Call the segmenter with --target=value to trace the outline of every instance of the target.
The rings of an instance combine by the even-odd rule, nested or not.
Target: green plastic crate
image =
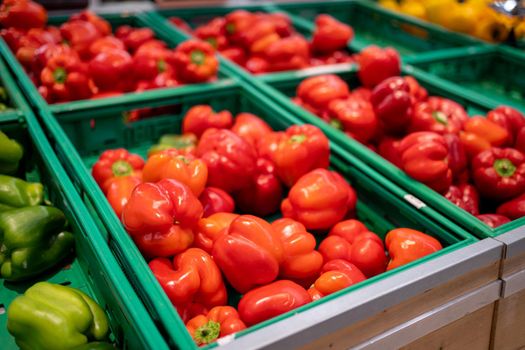
[[[110,321],[111,339],[122,349],[167,349],[166,343],[111,253],[98,228],[77,193],[47,140],[42,130],[17,89],[4,64],[0,61],[0,72],[4,85],[8,90],[17,109],[16,118],[4,118],[0,115],[0,130],[21,143],[24,147],[25,152],[21,167],[17,175],[29,181],[42,182],[45,187],[46,199],[65,213],[75,237],[75,254],[52,271],[26,282],[10,283],[0,278],[0,340],[2,349],[17,349],[14,339],[7,331],[7,311],[12,300],[24,293],[27,288],[39,281],[47,281],[81,289],[96,300],[105,311]]]
[[[268,94],[271,99],[279,103],[291,113],[301,120],[318,126],[326,133],[333,142],[341,146],[347,153],[355,156],[373,168],[381,173],[416,197],[416,201],[411,197],[407,199],[417,206],[424,205],[420,210],[424,212],[433,208],[480,238],[495,237],[525,224],[525,217],[518,219],[496,228],[492,229],[477,218],[448,201],[447,199],[425,185],[411,178],[398,168],[365,146],[324,122],[319,118],[292,102],[289,98],[295,96],[296,89],[300,82],[310,76],[333,73],[340,76],[353,88],[360,86],[359,80],[357,76],[357,66],[350,69],[313,69],[301,72],[301,74],[283,73],[276,75],[263,77],[264,83],[259,81],[254,83],[261,90]],[[401,75],[412,74],[430,94],[444,97],[454,100],[463,106],[470,116],[484,114],[489,110],[497,107],[499,103],[482,99],[476,99],[467,91],[456,91],[453,85],[445,81],[436,82],[434,76],[410,66],[403,66]]]
[[[279,130],[301,122],[280,107],[248,85],[231,84],[222,86],[212,86],[195,94],[185,94],[175,90],[157,100],[153,103],[136,103],[114,106],[110,109],[98,109],[87,115],[77,111],[55,115],[42,113],[42,118],[48,129],[49,137],[69,173],[74,174],[73,182],[82,191],[84,200],[98,215],[109,236],[110,245],[132,280],[136,289],[149,309],[151,314],[163,328],[171,345],[184,349],[197,349],[179,317],[149,269],[145,261],[107,202],[103,194],[90,174],[90,169],[102,151],[108,148],[123,147],[145,156],[148,149],[163,134],[180,132],[183,114],[191,107],[198,104],[209,104],[216,110],[226,109],[235,114],[243,111],[255,113],[266,120],[274,129]],[[343,173],[357,190],[359,197],[357,216],[375,232],[383,237],[389,229],[396,227],[412,227],[432,234],[442,242],[445,248],[441,251],[398,269],[388,272],[304,307],[263,323],[239,333],[235,337],[240,337],[280,320],[289,318],[293,323],[293,315],[325,303],[338,297],[371,285],[412,267],[424,265],[435,258],[468,246],[476,242],[475,238],[429,209],[426,216],[401,198],[408,194],[384,178],[351,155],[345,154],[337,145],[332,144],[332,167]],[[127,124],[123,122],[122,113],[138,108],[172,106],[172,113]]]
[[[191,91],[195,91],[195,87],[203,87],[214,84],[214,82],[207,83],[186,85],[178,87],[153,90],[137,93],[127,93],[120,96],[91,100],[91,99],[52,104],[48,105],[46,101],[42,98],[36,87],[29,78],[25,72],[23,67],[18,61],[3,39],[0,39],[0,53],[6,61],[14,75],[18,77],[19,83],[21,88],[33,105],[37,108],[49,107],[54,112],[59,113],[74,110],[86,110],[112,104],[127,103],[127,101],[134,99],[153,99],[158,91],[173,89],[179,89]],[[155,25],[149,25],[144,13],[136,14],[103,14],[102,17],[109,21],[114,30],[117,26],[124,25],[129,25],[135,27],[150,27],[154,32],[157,38],[167,43],[169,47],[174,47],[188,38],[175,32],[167,34],[163,31],[158,29]],[[49,18],[49,24],[55,25],[59,25],[67,20],[70,16],[57,16]],[[220,66],[218,77],[220,81],[231,77],[230,72]]]
[[[503,46],[493,46],[491,47],[477,47],[444,51],[431,55],[422,55],[411,61],[412,65],[435,76],[436,81],[443,79],[454,83],[454,89],[459,91],[464,90],[471,93],[474,99],[492,101],[494,103],[505,104],[518,109],[525,114],[525,53]]]

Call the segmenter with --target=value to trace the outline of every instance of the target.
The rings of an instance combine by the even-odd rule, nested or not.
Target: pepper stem
[[[162,73],[166,71],[167,67],[166,62],[163,60],[159,60],[157,63],[157,68],[159,73]]]
[[[206,57],[203,51],[199,50],[193,50],[190,55],[191,62],[200,66],[200,65],[204,64]]]
[[[217,38],[213,37],[209,37],[204,40],[209,43],[211,45],[216,49],[218,48],[218,45]]]
[[[343,125],[341,121],[337,119],[331,119],[329,123],[331,126],[339,130],[343,130]]]
[[[503,159],[498,159],[494,162],[493,166],[499,176],[504,177],[510,177],[514,174],[516,170],[516,166],[512,163],[512,161],[506,158],[501,158]]]
[[[67,71],[62,67],[57,67],[53,72],[53,77],[54,81],[60,84],[66,83],[65,82],[67,78]]]
[[[306,135],[302,134],[297,134],[299,135],[295,135],[291,136],[289,142],[292,143],[300,143],[304,142],[307,138]]]
[[[199,344],[208,344],[212,342],[217,339],[220,335],[220,323],[210,320],[205,324],[196,329],[194,333],[194,337],[195,341]]]
[[[445,125],[447,125],[448,124],[447,115],[440,111],[433,111],[432,113],[432,117],[439,123]]]
[[[111,168],[114,175],[115,176],[127,176],[132,174],[133,170],[132,166],[126,161],[122,160],[119,160],[113,163]]]

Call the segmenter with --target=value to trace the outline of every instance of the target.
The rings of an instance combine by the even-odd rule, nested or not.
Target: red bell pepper
[[[279,210],[282,196],[282,184],[277,176],[274,164],[269,160],[262,158],[258,158],[256,171],[254,179],[251,185],[240,190],[236,195],[236,202],[239,210],[245,213],[253,214],[259,216],[266,216],[275,213]]]
[[[252,290],[243,296],[240,301],[238,309],[242,320],[249,326],[256,324],[290,311],[311,302],[311,298],[307,291],[299,285],[291,281],[285,280],[281,280]]]
[[[301,99],[302,103],[309,106],[309,110],[319,111],[313,114],[321,115],[319,114],[326,109],[331,101],[337,99],[343,99],[349,96],[350,92],[347,83],[336,75],[326,74],[304,79],[297,88],[297,96]]]
[[[278,39],[267,46],[263,53],[264,57],[269,64],[268,71],[274,72],[281,71],[302,69],[308,67],[310,58],[308,43],[302,36],[294,35],[289,37]]]
[[[152,29],[148,28],[128,28],[125,26],[117,28],[116,35],[118,38],[122,40],[125,46],[129,52],[133,53],[137,51],[143,44],[149,41],[154,39],[155,35]]]
[[[401,77],[391,77],[381,82],[373,89],[371,97],[371,102],[374,107],[376,115],[384,125],[386,131],[394,133],[403,133],[408,126],[411,120],[411,115],[410,110],[411,104],[410,89],[405,80]]]
[[[275,164],[277,174],[284,184],[289,187],[296,183],[299,178],[312,170],[319,168],[328,168],[329,164],[330,151],[328,139],[320,129],[312,125],[307,124],[303,125],[293,125],[283,132],[276,132],[269,134],[262,139],[259,144],[259,155],[270,160]]]
[[[117,217],[121,217],[123,209],[126,205],[130,198],[134,188],[142,182],[140,178],[135,176],[122,176],[114,177],[108,180],[106,196],[109,203],[116,213]]]
[[[452,179],[452,172],[447,162],[448,152],[446,142],[443,136],[432,132],[417,132],[409,135],[402,139],[399,145],[399,149],[401,156],[403,170],[411,177],[425,184],[440,193],[445,193],[451,185]]]
[[[357,200],[356,194],[354,190],[345,180],[342,176],[335,172],[329,171],[325,169],[316,169],[301,177],[290,190],[288,196],[281,204],[281,209],[284,217],[291,218],[300,222],[308,229],[315,230],[327,230],[340,221],[349,213],[353,212],[355,208]]]
[[[468,119],[468,115],[462,106],[451,100],[439,97],[429,97],[426,101],[417,103],[415,104],[409,128],[409,132],[424,131],[430,131],[442,134],[452,133],[453,134],[459,134],[463,125]]]
[[[131,86],[132,74],[130,74],[132,69],[133,61],[130,55],[125,50],[118,50],[105,51],[100,53],[91,60],[89,64],[89,71],[92,78],[97,87],[101,90],[108,91],[116,90],[125,91]]]
[[[263,16],[266,21],[272,22],[278,35],[281,37],[288,37],[294,33],[294,29],[292,25],[291,20],[285,13],[279,12],[273,13],[258,13],[257,16]]]
[[[251,215],[241,215],[230,224],[227,235],[223,235],[216,240],[213,246],[212,255],[232,287],[242,294],[258,286],[270,283],[278,276],[279,266],[283,260],[283,249],[279,234],[273,228],[269,223],[262,219]]]
[[[506,129],[509,135],[509,141],[506,145],[513,146],[516,142],[518,133],[521,129],[525,127],[525,116],[521,113],[515,109],[507,106],[500,106],[488,112],[487,119],[492,121]]]
[[[0,30],[0,35],[9,47],[15,54],[20,46],[20,42],[21,38],[26,34],[23,30],[17,29],[13,27],[7,27],[9,28],[4,28]]]
[[[204,217],[199,220],[195,232],[195,240],[194,245],[199,248],[211,254],[214,243],[222,236],[227,234],[231,223],[240,216],[237,214],[225,212],[219,212],[213,214],[208,217]]]
[[[307,292],[311,295],[313,302],[323,297],[334,293],[366,279],[366,276],[353,264],[345,260],[337,259],[326,262],[323,266],[321,275]]]
[[[403,164],[401,158],[399,150],[399,146],[400,140],[396,139],[392,137],[387,136],[382,138],[378,145],[378,153],[384,158],[398,167],[402,168]]]
[[[514,148],[518,150],[523,153],[525,153],[525,127],[523,127],[517,132],[516,136],[516,140],[514,146]]]
[[[87,72],[84,65],[78,59],[78,55],[60,54],[49,59],[46,65],[40,74],[40,80],[42,85],[47,87],[51,99],[55,101],[68,101],[89,98],[92,94],[91,86]]]
[[[328,106],[328,112],[331,117],[340,121],[343,125],[345,131],[358,141],[362,143],[367,143],[377,133],[378,121],[371,103],[363,99],[357,98],[350,96],[350,98],[333,100]]]
[[[210,105],[196,105],[188,110],[183,119],[182,129],[184,133],[193,133],[199,138],[208,128],[226,129],[230,128],[233,122],[233,118],[230,112],[226,110],[216,113],[215,113]]]
[[[246,66],[247,56],[244,50],[240,47],[233,46],[231,47],[227,47],[221,50],[220,51],[220,52],[223,56],[237,64],[242,66]],[[247,68],[247,69],[251,71],[252,70]]]
[[[204,132],[199,142],[196,152],[199,157],[206,162],[208,169],[208,186],[218,187],[229,193],[248,187],[251,183],[256,172],[256,150],[249,144],[230,130],[222,129],[209,129]]]
[[[198,83],[208,81],[216,77],[218,71],[219,63],[214,49],[209,43],[195,40],[189,40],[177,46],[172,57],[174,67],[177,73],[177,77],[184,83]]]
[[[324,14],[320,14],[315,19],[315,28],[312,39],[312,50],[319,52],[331,52],[342,49],[345,49],[348,42],[352,40],[354,35],[352,27],[340,22],[328,15]]]
[[[255,115],[250,113],[240,113],[236,116],[234,124],[231,128],[231,131],[238,135],[250,144],[255,147],[257,147],[259,140],[265,136],[273,131],[271,127],[263,120]]]
[[[194,32],[194,36],[198,38],[207,42],[212,45],[215,50],[221,50],[225,48],[228,44],[225,33],[224,26],[226,21],[223,17],[215,18],[206,24],[197,28]]]
[[[186,250],[193,242],[193,229],[202,215],[202,205],[187,186],[175,180],[165,179],[155,183],[144,183],[139,185],[134,189],[130,198],[122,213],[122,223],[143,254],[147,257],[168,257]]]
[[[162,179],[174,179],[184,184],[189,187],[195,196],[199,196],[205,188],[208,176],[208,170],[205,162],[200,159],[196,159],[191,155],[182,155],[176,150],[173,149],[160,152],[148,158],[143,169],[143,182],[156,182]]]
[[[190,248],[173,258],[173,264],[168,258],[157,258],[149,262],[149,266],[161,286],[174,306],[178,308],[190,303],[200,304],[208,308],[225,305],[227,301],[227,292],[219,269],[210,255],[201,249],[195,248]]]
[[[444,196],[450,201],[461,208],[473,215],[479,215],[479,196],[477,191],[475,187],[469,184],[463,184],[458,186],[450,186],[449,190]]]
[[[472,172],[474,181],[481,196],[494,200],[501,201],[507,200],[516,197],[525,192],[525,155],[517,150],[509,148],[492,148],[478,154],[472,161]]]
[[[280,38],[276,31],[275,25],[270,21],[268,21],[263,18],[255,16],[252,22],[240,35],[240,43],[245,49],[253,55],[261,54],[273,43],[279,40]]]
[[[240,45],[242,42],[242,35],[253,23],[255,19],[252,13],[245,10],[236,10],[231,12],[225,16],[226,23],[225,21],[224,27],[228,40],[237,45]]]
[[[42,28],[47,22],[47,12],[43,6],[35,2],[27,0],[4,0],[0,6],[0,24],[6,28],[11,27],[19,29]]]
[[[111,36],[106,36],[96,40],[90,45],[89,49],[90,53],[90,57],[94,57],[102,52],[114,50],[114,49],[121,50],[125,50],[125,46],[121,40],[115,37]]]
[[[408,84],[409,88],[410,96],[411,94],[412,103],[422,102],[426,100],[428,96],[428,94],[427,90],[420,85],[414,77],[410,76],[404,76],[405,82]]]
[[[497,210],[497,214],[502,215],[512,220],[514,220],[525,216],[525,193],[519,196],[498,206]]]
[[[316,242],[315,237],[311,234],[307,232],[305,226],[294,220],[286,218],[282,218],[273,222],[272,226],[279,235],[283,246],[284,259],[280,267],[280,277],[297,281],[310,280],[319,275],[323,262],[323,258],[321,254],[315,250]]]
[[[235,208],[235,203],[232,197],[226,192],[218,188],[212,187],[206,187],[203,191],[199,197],[199,200],[203,206],[204,211],[203,216],[205,218],[210,216],[216,213],[223,212],[232,213]]]
[[[236,309],[230,306],[216,306],[209,311],[207,315],[200,315],[192,318],[185,326],[197,345],[204,345],[212,343],[217,339],[240,331],[246,328],[246,326],[240,317]]]
[[[253,74],[261,74],[269,71],[269,62],[265,59],[261,57],[258,56],[254,56],[247,59],[244,66],[247,70]]]
[[[441,243],[433,237],[416,230],[405,228],[398,228],[388,232],[385,239],[385,243],[389,253],[390,258],[390,262],[388,263],[387,270],[390,270],[406,264],[442,249]]]
[[[18,46],[19,46],[16,52],[16,57],[24,67],[25,67],[29,70],[33,67],[33,63],[35,58],[36,51],[41,47],[47,44],[57,44],[60,39],[56,37],[49,31],[45,29],[37,28],[32,28],[19,39]]]
[[[176,27],[186,33],[191,34],[192,32],[192,30],[188,23],[182,19],[178,17],[173,16],[168,18],[171,24],[175,25]]]
[[[372,45],[361,51],[357,56],[357,60],[359,67],[358,76],[362,84],[366,87],[372,88],[382,82],[389,77],[398,76],[400,72],[401,61],[398,53],[395,49],[388,47],[384,49]]]
[[[91,23],[95,26],[102,36],[107,36],[111,34],[112,29],[110,23],[104,19],[93,12],[88,10],[84,10],[71,16],[69,21],[79,20],[86,21]]]
[[[81,58],[86,59],[90,57],[90,47],[93,42],[102,37],[102,35],[97,28],[97,27],[90,22],[83,20],[73,20],[65,23],[60,26],[60,32],[62,36],[75,51],[79,54]]]
[[[483,214],[475,216],[477,217],[477,218],[489,226],[489,227],[494,228],[498,227],[511,221],[510,219],[503,215],[497,214]]]
[[[460,138],[468,155],[472,157],[483,151],[490,149],[492,147],[498,147],[508,143],[510,139],[508,131],[503,127],[492,121],[483,117],[477,116],[478,117],[473,117],[466,121],[463,126],[464,131],[460,133]]]
[[[173,73],[173,68],[168,64],[169,58],[172,54],[172,52],[166,48],[149,48],[151,49],[143,50],[139,49],[133,56],[133,73],[136,79],[150,81],[162,73],[168,72]]]
[[[459,136],[455,134],[445,134],[443,136],[447,146],[448,152],[448,165],[452,172],[455,181],[458,182],[467,174],[468,176],[467,161],[467,155],[464,147]]]
[[[102,153],[92,169],[92,175],[98,185],[102,188],[105,194],[109,185],[108,181],[115,177],[132,176],[142,179],[142,175],[141,171],[144,166],[144,160],[138,155],[130,153],[125,149],[119,148],[120,149],[107,150]]]

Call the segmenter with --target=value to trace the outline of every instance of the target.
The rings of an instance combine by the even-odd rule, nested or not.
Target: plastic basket
[[[455,90],[467,90],[475,99],[491,101],[494,103],[505,104],[516,108],[525,113],[525,53],[503,46],[494,46],[492,47],[477,47],[465,49],[459,49],[444,51],[431,55],[423,55],[411,61],[414,66],[436,76],[436,80],[443,79],[454,83]]]
[[[2,349],[17,349],[14,339],[7,331],[7,310],[12,300],[24,293],[27,288],[39,281],[48,281],[81,289],[96,300],[105,311],[110,321],[111,339],[122,349],[167,349],[167,345],[110,251],[99,230],[77,193],[53,151],[36,119],[23,100],[4,64],[0,61],[0,71],[2,79],[11,96],[14,105],[18,110],[16,118],[4,118],[0,115],[0,129],[10,137],[19,141],[24,147],[25,153],[21,168],[18,175],[30,181],[42,182],[46,190],[46,198],[65,213],[75,237],[75,255],[54,270],[29,281],[21,283],[10,283],[0,278],[0,340]]]
[[[310,76],[321,74],[333,73],[342,77],[352,89],[360,85],[357,76],[357,67],[352,67],[348,69],[314,69],[296,74],[289,74],[285,73],[261,78],[267,83],[256,82],[258,88],[266,92],[273,100],[278,102],[294,115],[305,122],[319,126],[330,138],[334,142],[341,146],[346,152],[355,156],[366,163],[415,196],[417,200],[413,205],[422,206],[421,211],[428,211],[430,206],[443,214],[470,232],[482,238],[493,237],[509,231],[525,224],[525,218],[521,218],[496,228],[492,229],[470,214],[450,202],[445,198],[425,185],[411,178],[398,168],[360,143],[347,136],[342,132],[330,126],[317,117],[291,101],[290,97],[295,96],[296,88],[301,81]],[[474,99],[468,91],[456,91],[453,85],[445,81],[436,82],[434,76],[409,66],[404,66],[401,73],[412,75],[428,90],[429,94],[449,98],[461,104],[467,111],[469,115],[476,115],[483,114],[500,104],[493,101]],[[413,201],[413,197],[409,197],[408,201]]]
[[[195,87],[202,87],[213,84],[213,82],[207,83],[186,85],[178,87],[152,90],[138,93],[128,93],[118,96],[92,100],[93,99],[74,101],[49,105],[41,96],[36,87],[29,78],[20,64],[3,39],[0,42],[0,52],[6,61],[14,75],[18,77],[19,83],[22,90],[28,97],[31,103],[37,108],[48,107],[54,112],[61,112],[75,110],[86,110],[99,107],[104,105],[117,103],[126,103],[131,99],[137,98],[142,99],[154,99],[159,91],[170,89],[179,89],[193,91]],[[187,39],[187,37],[174,33],[167,34],[153,26],[148,25],[148,21],[144,20],[147,16],[143,13],[137,14],[106,14],[100,15],[104,18],[111,24],[113,28],[120,25],[129,25],[135,27],[150,27],[154,32],[157,38],[167,43],[169,47],[174,47]],[[67,20],[69,16],[57,16],[49,18],[49,24],[55,25],[59,25]],[[231,76],[228,71],[220,67],[218,77],[220,81]]]
[[[185,94],[175,90],[157,100],[154,104],[138,103],[114,106],[110,109],[98,109],[89,114],[83,114],[77,111],[54,116],[49,113],[43,113],[42,118],[48,129],[51,141],[69,172],[74,175],[73,182],[82,191],[84,200],[95,212],[108,233],[111,247],[120,260],[153,317],[162,325],[171,345],[181,348],[197,349],[171,304],[152,274],[143,258],[117,218],[90,174],[90,168],[102,151],[108,148],[124,147],[145,157],[148,148],[163,134],[180,132],[182,117],[187,110],[196,104],[209,104],[216,110],[229,109],[233,114],[243,111],[255,113],[266,120],[274,129],[279,130],[300,122],[280,107],[248,85],[231,84],[222,86],[212,86],[195,94]],[[439,215],[428,209],[429,216],[424,215],[402,198],[406,193],[351,155],[343,152],[337,145],[333,144],[332,167],[344,174],[357,190],[360,199],[356,215],[373,230],[382,236],[390,229],[397,226],[413,227],[435,235],[446,246],[443,250],[399,269],[388,272],[334,295],[253,327],[236,335],[236,339],[280,320],[289,319],[291,323],[295,314],[322,305],[328,301],[362,288],[367,288],[400,272],[415,266],[420,266],[433,259],[455,251],[476,242],[474,238],[449,221],[443,219],[439,225],[435,219]],[[173,113],[127,124],[123,121],[122,114],[131,109],[169,105],[174,109]]]

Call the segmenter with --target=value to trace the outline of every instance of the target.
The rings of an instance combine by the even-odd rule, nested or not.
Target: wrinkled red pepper
[[[450,186],[449,190],[444,196],[450,201],[461,208],[473,215],[479,215],[479,196],[477,191],[475,187],[469,184],[463,184],[458,186]]]

